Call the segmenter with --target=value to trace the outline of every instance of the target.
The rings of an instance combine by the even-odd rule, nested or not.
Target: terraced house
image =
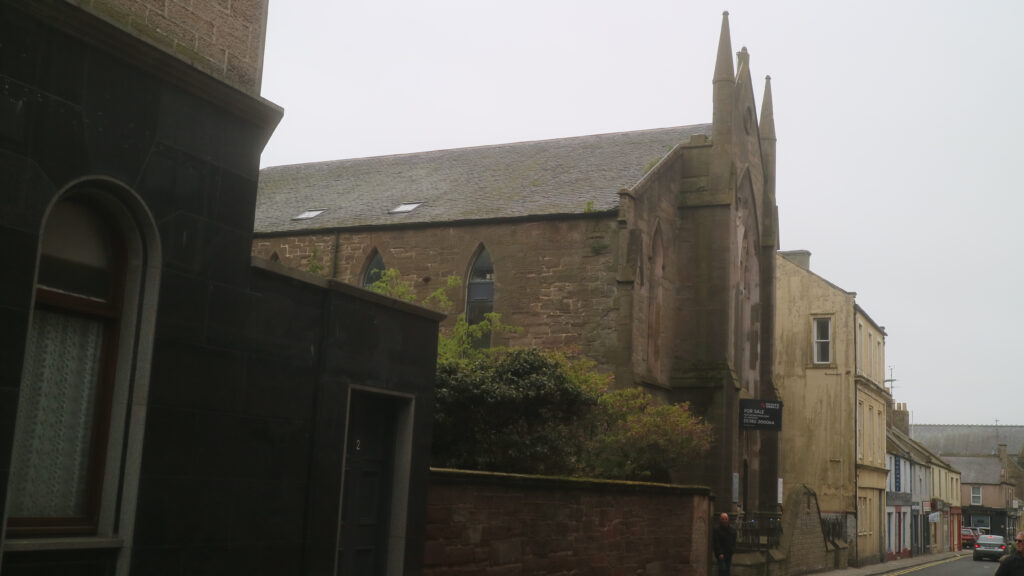
[[[841,539],[850,545],[850,562],[862,565],[885,561],[886,542],[886,419],[891,397],[884,383],[885,330],[856,303],[856,293],[846,291],[811,271],[809,251],[797,250],[777,254],[776,382],[784,407],[782,472],[788,486],[806,485],[816,492],[823,517],[843,527]]]
[[[1024,482],[1024,426],[1002,425],[964,425],[914,424],[911,430],[913,437],[939,454],[962,473],[962,483],[960,495],[963,526],[984,529],[990,533],[1011,537],[1021,529],[1021,516],[1024,511],[1024,500],[1020,497]]]
[[[723,19],[713,82],[713,115],[709,124],[267,168],[261,172],[253,254],[358,286],[373,281],[383,268],[397,269],[422,297],[453,275],[461,278],[454,312],[476,323],[486,312],[500,313],[504,322],[524,329],[491,344],[576,349],[597,362],[621,386],[643,386],[669,402],[688,402],[714,426],[715,444],[707,461],[674,463],[674,480],[710,485],[723,512],[775,510],[778,502],[777,431],[739,430],[738,405],[740,398],[775,399],[772,377],[773,298],[777,224],[775,192],[775,132],[770,83],[766,83],[759,119],[746,48],[733,55],[727,15]]]

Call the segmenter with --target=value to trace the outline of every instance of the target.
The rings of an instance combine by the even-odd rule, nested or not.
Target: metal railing
[[[822,514],[821,519],[822,531],[826,541],[834,545],[848,541],[847,526],[845,515],[828,515]]]
[[[736,525],[737,533],[737,547],[741,549],[769,549],[779,546],[782,530],[782,515],[775,513],[746,513],[738,516]]]

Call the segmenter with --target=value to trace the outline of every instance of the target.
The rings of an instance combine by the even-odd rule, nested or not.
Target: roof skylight
[[[417,202],[413,203],[403,203],[394,208],[388,211],[390,214],[403,213],[411,212],[421,205],[422,205],[422,202]]]
[[[319,215],[325,211],[325,209],[311,209],[303,212],[298,215],[293,217],[292,220],[306,220],[311,219]]]

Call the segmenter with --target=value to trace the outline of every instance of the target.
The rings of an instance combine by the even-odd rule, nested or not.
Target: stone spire
[[[771,84],[771,77],[766,75],[765,82],[764,95],[762,100],[761,109],[761,115],[759,129],[762,142],[767,141],[774,142],[776,139]]]
[[[722,22],[713,82],[712,139],[712,146],[708,187],[711,193],[722,198],[731,198],[729,191],[732,158],[733,118],[735,102],[736,79],[735,75],[728,18],[728,12],[723,12]]]
[[[739,66],[737,76],[741,75],[744,68],[749,68],[749,53],[744,45],[740,51],[736,53],[737,59]]]
[[[758,128],[760,143],[762,164],[764,172],[764,195],[762,205],[763,221],[762,225],[763,235],[763,244],[772,244],[776,250],[779,246],[779,225],[777,217],[776,183],[776,137],[770,76],[766,76],[764,94],[761,105],[760,123]]]
[[[713,83],[718,83],[723,81],[734,82],[735,77],[732,58],[731,39],[728,18],[729,13],[726,10],[723,15],[719,43]]]

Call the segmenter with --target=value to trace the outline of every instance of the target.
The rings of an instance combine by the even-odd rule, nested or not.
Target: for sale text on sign
[[[781,430],[782,412],[782,403],[778,401],[773,401],[750,399],[740,399],[740,428],[744,429],[767,430]]]

